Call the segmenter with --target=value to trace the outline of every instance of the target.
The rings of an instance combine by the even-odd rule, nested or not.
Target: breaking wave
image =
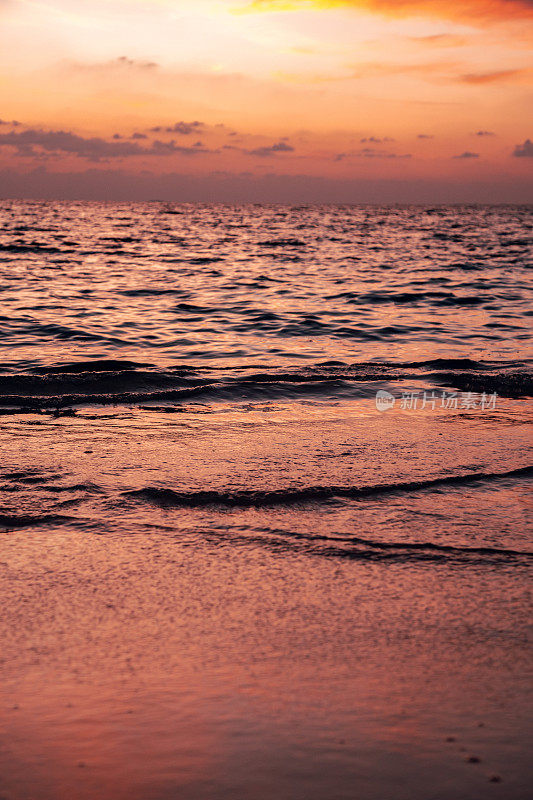
[[[499,473],[476,473],[453,475],[400,483],[370,485],[357,487],[335,486],[314,486],[298,488],[286,488],[269,491],[253,490],[245,490],[233,492],[209,491],[178,491],[162,487],[149,487],[126,491],[124,496],[140,501],[168,507],[188,507],[193,508],[215,506],[222,506],[238,508],[263,507],[270,507],[303,503],[325,502],[337,499],[360,499],[375,496],[413,492],[445,486],[461,486],[484,481],[533,476],[533,465]]]

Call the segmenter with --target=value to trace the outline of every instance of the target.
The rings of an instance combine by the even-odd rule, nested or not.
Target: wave
[[[307,245],[304,241],[294,238],[282,238],[278,239],[274,239],[262,241],[258,243],[259,246],[264,247],[272,248],[279,247],[304,247]]]
[[[105,393],[91,392],[42,395],[20,394],[0,395],[0,407],[5,406],[16,407],[28,411],[52,410],[88,404],[99,405],[135,405],[166,402],[179,403],[191,400],[207,402],[235,402],[259,400],[292,399],[311,396],[328,398],[332,396],[356,395],[349,383],[338,380],[304,381],[295,383],[250,381],[227,383],[203,383],[199,385],[173,389],[159,389],[144,391],[125,391],[121,381],[121,391]],[[365,391],[359,396],[367,396]]]
[[[51,254],[65,252],[64,248],[60,248],[35,242],[26,244],[27,243],[0,244],[0,252],[19,253],[53,253]]]
[[[0,528],[14,529],[44,525],[59,524],[71,522],[73,518],[68,516],[57,514],[37,514],[33,515],[27,514],[10,514],[0,513]]]
[[[303,534],[284,531],[265,529],[262,535],[256,536],[231,534],[231,543],[236,544],[258,544],[278,552],[303,552],[307,555],[313,555],[324,557],[377,562],[456,562],[465,564],[493,562],[507,563],[525,560],[529,564],[533,558],[533,552],[505,548],[485,547],[464,547],[457,545],[442,545],[430,542],[389,542],[368,540],[355,537],[340,539],[333,537]],[[210,540],[214,539],[213,533],[207,534]],[[225,531],[224,540],[228,537]]]
[[[59,373],[105,372],[135,370],[144,367],[151,366],[150,364],[121,360],[100,360],[82,361],[62,364],[57,366],[38,367],[31,370],[37,374],[41,374],[45,375]]]
[[[235,508],[270,507],[308,503],[317,503],[340,499],[356,499],[400,493],[408,493],[448,486],[461,486],[486,481],[533,476],[533,465],[499,473],[474,473],[446,476],[422,480],[387,484],[378,484],[358,487],[334,486],[314,486],[298,488],[287,488],[275,490],[245,490],[233,492],[213,491],[177,491],[163,487],[145,487],[124,492],[123,496],[164,507],[180,507],[197,508],[219,506]]]
[[[512,555],[529,557],[533,558],[533,552],[517,550],[507,548],[485,547],[474,546],[466,547],[447,545],[443,545],[430,542],[380,542],[353,537],[349,540],[352,545],[361,545],[366,549],[370,549],[370,551],[384,551],[384,555],[390,552],[396,557],[398,552],[405,551],[410,554],[420,552],[441,553],[445,555],[463,554],[490,555],[488,556],[498,555],[507,556]],[[361,555],[359,550],[356,555]]]
[[[31,372],[0,375],[0,407],[45,410],[86,404],[111,405],[171,402],[178,403],[193,399],[210,402],[276,399],[294,399],[312,396],[324,398],[352,398],[371,397],[375,392],[375,384],[412,381],[412,385],[428,384],[515,398],[533,396],[533,372],[520,362],[492,363],[465,359],[437,359],[414,362],[364,362],[352,364],[331,361],[308,367],[265,367],[260,371],[251,366],[211,368],[185,364],[159,369],[150,364],[123,360],[95,360],[34,368]]]
[[[442,383],[460,390],[478,393],[497,394],[504,397],[516,398],[533,396],[533,374],[529,372],[517,372],[509,374],[475,374],[466,373],[462,374],[452,373],[439,376]]]
[[[83,483],[67,485],[59,485],[43,483],[39,481],[34,481],[32,488],[41,492],[47,492],[52,494],[69,493],[78,493],[82,492],[88,494],[98,494],[102,492],[100,488],[94,484],[90,483]],[[0,491],[13,493],[20,492],[22,487],[19,485],[0,486]],[[27,484],[29,481],[21,481],[21,483]]]
[[[487,362],[465,358],[439,358],[421,361],[402,362],[401,366],[406,367],[433,367],[437,369],[474,370],[480,370],[490,368],[492,362]]]
[[[434,291],[390,292],[385,291],[365,292],[359,293],[348,291],[330,295],[326,298],[331,300],[342,299],[350,303],[359,305],[370,306],[385,304],[418,304],[422,303],[432,306],[457,307],[466,306],[471,307],[494,301],[492,296],[483,297],[478,295],[458,295],[452,292]]]

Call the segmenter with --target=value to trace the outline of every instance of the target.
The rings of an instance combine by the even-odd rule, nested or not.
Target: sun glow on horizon
[[[0,168],[23,173],[38,168],[48,173],[94,169],[207,175],[212,172],[321,176],[328,179],[385,179],[409,181],[511,181],[531,172],[532,119],[525,110],[532,107],[531,3],[517,1],[506,5],[513,13],[497,15],[495,3],[474,0],[462,6],[473,13],[456,13],[460,3],[434,3],[402,2],[399,16],[388,2],[237,2],[233,0],[187,2],[116,0],[87,4],[77,0],[24,0],[18,3],[0,2]]]

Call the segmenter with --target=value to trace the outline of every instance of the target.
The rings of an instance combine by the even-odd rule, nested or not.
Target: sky
[[[533,0],[138,0],[0,0],[0,196],[70,199],[315,202],[533,202]]]

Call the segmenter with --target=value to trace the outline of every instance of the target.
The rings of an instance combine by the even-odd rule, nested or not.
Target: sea
[[[211,798],[338,800],[350,798],[486,798],[490,783],[506,782],[507,799],[526,798],[532,775],[523,743],[532,540],[532,206],[320,206],[4,201],[0,203],[0,523],[5,687],[1,697],[11,716],[1,729],[10,745],[0,756],[9,797],[21,798]]]

